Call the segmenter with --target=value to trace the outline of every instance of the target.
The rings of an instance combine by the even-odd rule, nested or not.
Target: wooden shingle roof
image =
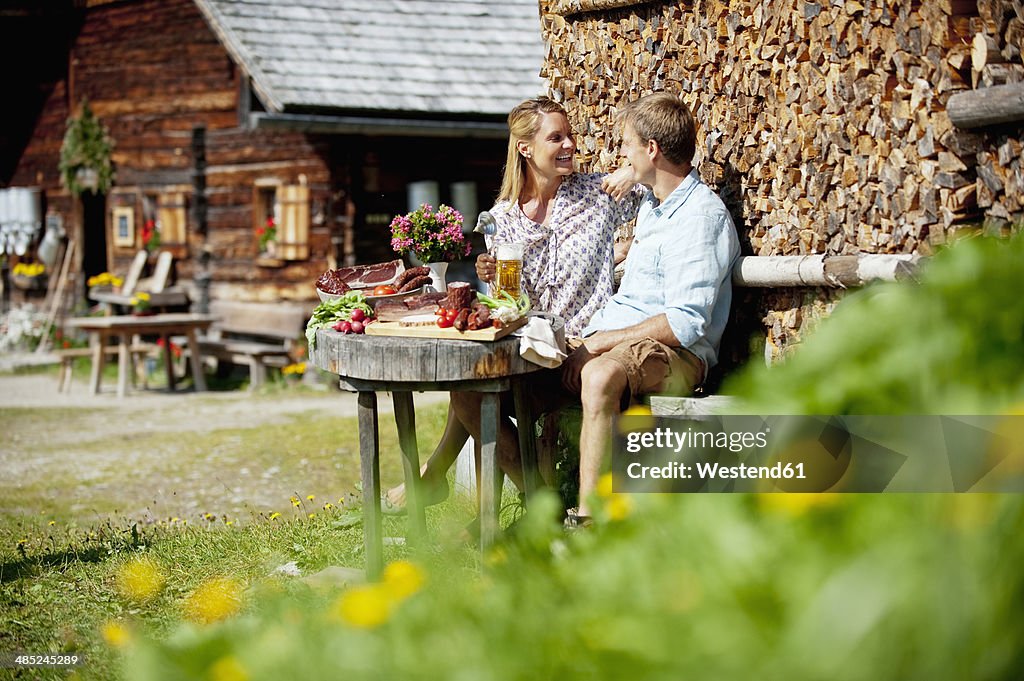
[[[195,0],[209,23],[236,61],[251,75],[253,89],[268,110],[275,113],[338,110],[362,112],[386,111],[434,115],[504,115],[521,100],[541,93],[544,86],[539,74],[544,55],[537,0],[288,0]]]

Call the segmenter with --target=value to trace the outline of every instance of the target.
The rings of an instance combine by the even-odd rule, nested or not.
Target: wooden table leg
[[[403,463],[406,494],[406,505],[409,517],[410,538],[416,546],[422,545],[426,537],[425,511],[420,478],[418,451],[415,427],[415,414],[412,393],[408,391],[394,391],[392,395],[396,422]]]
[[[197,338],[196,330],[190,327],[187,331],[187,337],[190,353],[189,351],[190,364],[193,380],[193,384],[195,391],[200,392],[206,391],[206,387],[202,361],[201,352]]]
[[[498,504],[500,500],[500,489],[498,485],[500,471],[496,454],[499,422],[498,394],[491,392],[482,393],[481,412],[481,474],[479,482],[480,504],[480,534],[481,550],[485,549],[495,541],[498,531]]]
[[[523,381],[519,378],[512,378],[512,388],[517,425],[520,455],[523,472],[524,491],[528,499],[539,487],[538,478],[538,469],[534,430],[534,417],[529,397],[526,393]]]
[[[92,346],[93,355],[90,376],[90,394],[95,395],[99,394],[103,367],[105,360],[104,346],[106,341],[106,336],[99,332],[90,332],[90,342]]]
[[[127,333],[122,333],[117,337],[119,338],[118,353],[118,377],[117,394],[118,398],[124,398],[126,394],[127,390],[128,375],[130,370],[129,361],[130,347],[129,349],[130,337]]]
[[[168,388],[169,392],[175,390],[176,380],[173,363],[173,357],[170,336],[166,333],[162,333],[160,336],[163,346],[163,355]]]
[[[380,505],[379,451],[377,397],[375,392],[358,392],[358,420],[361,475],[363,498],[364,549],[366,558],[366,571],[368,579],[376,579],[383,571],[383,553],[382,520]]]

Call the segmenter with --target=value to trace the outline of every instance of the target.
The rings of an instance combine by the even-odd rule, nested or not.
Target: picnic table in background
[[[91,359],[90,394],[99,394],[105,357],[104,347],[111,336],[119,337],[117,397],[124,397],[127,391],[131,340],[133,336],[159,336],[162,340],[162,347],[169,390],[174,390],[176,381],[173,366],[172,352],[170,339],[172,335],[182,336],[186,338],[194,389],[198,391],[206,391],[200,346],[197,340],[197,332],[208,328],[218,319],[211,315],[180,313],[147,315],[121,315],[71,318],[65,321],[66,326],[83,329],[90,334]]]

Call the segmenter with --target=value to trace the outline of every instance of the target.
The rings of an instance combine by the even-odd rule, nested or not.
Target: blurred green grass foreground
[[[124,679],[161,679],[601,679],[987,680],[1019,678],[1024,665],[1024,499],[1019,495],[836,495],[615,495],[604,489],[596,528],[566,535],[554,521],[558,505],[553,495],[538,497],[510,535],[476,564],[469,550],[439,543],[420,553],[395,552],[381,582],[332,588],[288,577],[210,579],[186,598],[180,619],[155,631],[144,624],[148,608],[165,608],[176,599],[174,554],[156,545],[119,558],[119,568],[89,578],[98,597],[129,602],[101,633],[121,658]],[[761,413],[1009,413],[1024,410],[1024,237],[964,240],[935,256],[915,283],[874,285],[847,297],[793,356],[777,368],[748,367],[726,387]],[[294,529],[261,540],[294,541]]]

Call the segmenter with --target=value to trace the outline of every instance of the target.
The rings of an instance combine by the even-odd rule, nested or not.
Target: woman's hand
[[[478,278],[485,282],[490,283],[494,281],[496,270],[496,261],[495,257],[486,253],[484,253],[478,256],[475,267]]]
[[[634,175],[632,166],[627,163],[614,172],[605,176],[602,180],[602,190],[609,195],[616,201],[620,201],[625,198],[635,185]]]

